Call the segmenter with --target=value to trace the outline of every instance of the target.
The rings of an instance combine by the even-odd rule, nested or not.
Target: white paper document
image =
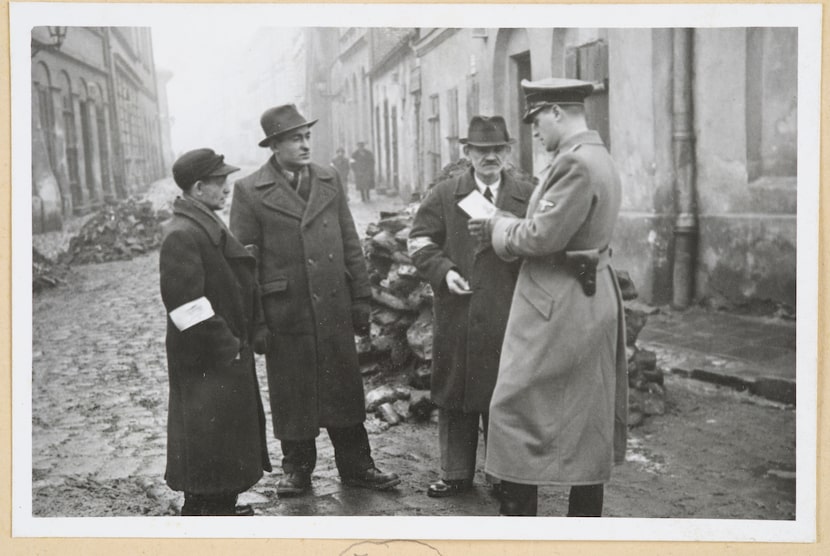
[[[481,218],[489,218],[495,214],[497,210],[496,206],[490,202],[476,189],[461,200],[457,205],[472,218],[476,219]]]

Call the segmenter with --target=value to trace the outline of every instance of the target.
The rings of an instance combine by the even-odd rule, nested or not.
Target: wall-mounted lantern
[[[31,41],[31,56],[34,57],[39,52],[43,50],[56,51],[60,50],[67,33],[67,27],[63,26],[49,26],[48,29],[50,40],[52,42],[43,42],[33,37]]]

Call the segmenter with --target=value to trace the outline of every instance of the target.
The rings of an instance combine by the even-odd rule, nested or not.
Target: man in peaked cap
[[[198,149],[184,154],[173,165],[173,177],[184,194],[174,202],[173,218],[166,227],[160,254],[160,284],[162,300],[168,313],[166,343],[170,389],[168,419],[168,448],[165,478],[170,488],[184,492],[182,515],[254,515],[250,506],[236,506],[237,495],[254,485],[266,471],[271,471],[266,442],[265,420],[251,348],[260,305],[255,282],[255,260],[213,212],[223,208],[228,194],[227,176],[240,169],[224,163],[224,158],[210,149]]]
[[[259,274],[264,320],[255,350],[265,354],[275,437],[281,440],[283,475],[276,488],[279,496],[297,496],[309,490],[317,456],[315,440],[321,428],[326,428],[335,450],[335,462],[344,484],[380,490],[390,489],[401,482],[395,474],[379,472],[373,461],[364,422],[365,412],[363,384],[358,365],[354,334],[366,335],[369,331],[371,290],[362,249],[338,173],[332,168],[311,163],[310,130],[316,120],[307,121],[292,104],[271,108],[262,115],[261,123],[265,136],[258,145],[269,148],[271,157],[259,170],[236,183],[230,215],[230,228],[244,244],[254,245],[260,254]]]
[[[533,134],[553,157],[549,173],[533,192],[525,219],[500,212],[490,218],[470,221],[471,233],[491,243],[496,254],[506,261],[523,259],[510,310],[497,379],[490,407],[489,439],[485,471],[502,480],[501,515],[537,515],[537,485],[571,485],[568,516],[601,516],[604,484],[610,479],[612,464],[624,460],[627,420],[627,380],[624,315],[618,286],[610,262],[610,245],[621,202],[620,176],[598,133],[587,128],[583,100],[592,92],[592,84],[576,80],[550,79],[534,82],[522,81],[527,103],[523,119],[533,126]]]
[[[434,294],[434,339],[430,397],[439,407],[439,439],[441,466],[441,479],[429,485],[427,493],[430,497],[448,497],[472,488],[479,434],[479,423],[483,422],[486,442],[487,415],[498,368],[499,357],[519,263],[502,261],[488,245],[481,245],[467,231],[468,216],[457,206],[458,202],[476,191],[489,203],[517,217],[524,216],[533,186],[517,178],[505,168],[514,140],[509,137],[504,119],[500,116],[474,116],[469,123],[468,137],[461,139],[465,154],[473,164],[471,170],[434,185],[420,206],[414,220],[408,244],[413,263],[432,286]]]

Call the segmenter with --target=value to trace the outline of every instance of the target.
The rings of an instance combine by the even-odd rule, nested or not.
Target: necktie
[[[493,203],[493,196],[490,187],[486,187],[485,189],[484,196],[490,203]]]

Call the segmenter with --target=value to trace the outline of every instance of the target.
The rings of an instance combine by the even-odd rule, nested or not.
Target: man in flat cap
[[[553,157],[547,177],[538,185],[530,199],[526,219],[499,212],[490,218],[470,221],[471,233],[492,243],[495,253],[504,260],[523,259],[512,302],[496,384],[490,408],[489,442],[484,470],[502,481],[501,515],[537,515],[537,485],[571,485],[568,516],[601,516],[603,501],[603,484],[609,480],[613,462],[623,461],[626,438],[627,387],[623,313],[620,293],[610,262],[610,245],[621,202],[620,176],[599,135],[586,127],[583,99],[592,92],[592,84],[576,80],[550,79],[535,82],[522,81],[527,104],[523,120],[533,126],[533,134]]]
[[[168,313],[166,343],[169,378],[168,448],[165,478],[170,488],[184,492],[185,500],[181,515],[254,515],[250,506],[236,506],[237,495],[257,483],[264,471],[271,471],[266,442],[264,413],[255,370],[252,344],[259,305],[255,279],[255,259],[231,233],[214,212],[223,208],[228,194],[227,175],[240,169],[224,163],[224,157],[207,148],[187,152],[175,162],[172,169],[175,181],[182,190],[182,197],[175,200],[172,220],[166,227],[160,254],[160,283],[162,300]]]
[[[315,440],[321,428],[326,428],[335,450],[335,461],[342,481],[348,485],[383,490],[399,484],[397,475],[379,471],[374,464],[364,424],[365,416],[363,384],[358,365],[354,334],[369,334],[371,290],[361,244],[336,170],[311,163],[310,136],[315,120],[308,121],[290,104],[268,109],[260,119],[266,137],[258,144],[272,151],[269,160],[257,171],[235,185],[229,226],[244,245],[254,245],[260,254],[259,279],[265,326],[255,348],[266,356],[274,434],[281,441],[283,476],[276,489],[279,496],[297,496],[309,490],[317,456]]]
[[[459,202],[476,192],[488,203],[517,217],[524,217],[533,186],[505,170],[513,141],[509,136],[504,119],[500,116],[474,116],[470,121],[467,138],[461,139],[465,154],[473,164],[470,170],[435,185],[421,204],[415,217],[408,243],[410,256],[420,273],[431,283],[434,294],[434,339],[430,398],[439,406],[439,441],[442,478],[428,486],[427,494],[432,497],[448,497],[472,488],[481,420],[486,437],[489,404],[496,378],[503,337],[519,266],[519,262],[506,262],[500,259],[487,244],[480,244],[467,230],[468,215],[458,206]]]

